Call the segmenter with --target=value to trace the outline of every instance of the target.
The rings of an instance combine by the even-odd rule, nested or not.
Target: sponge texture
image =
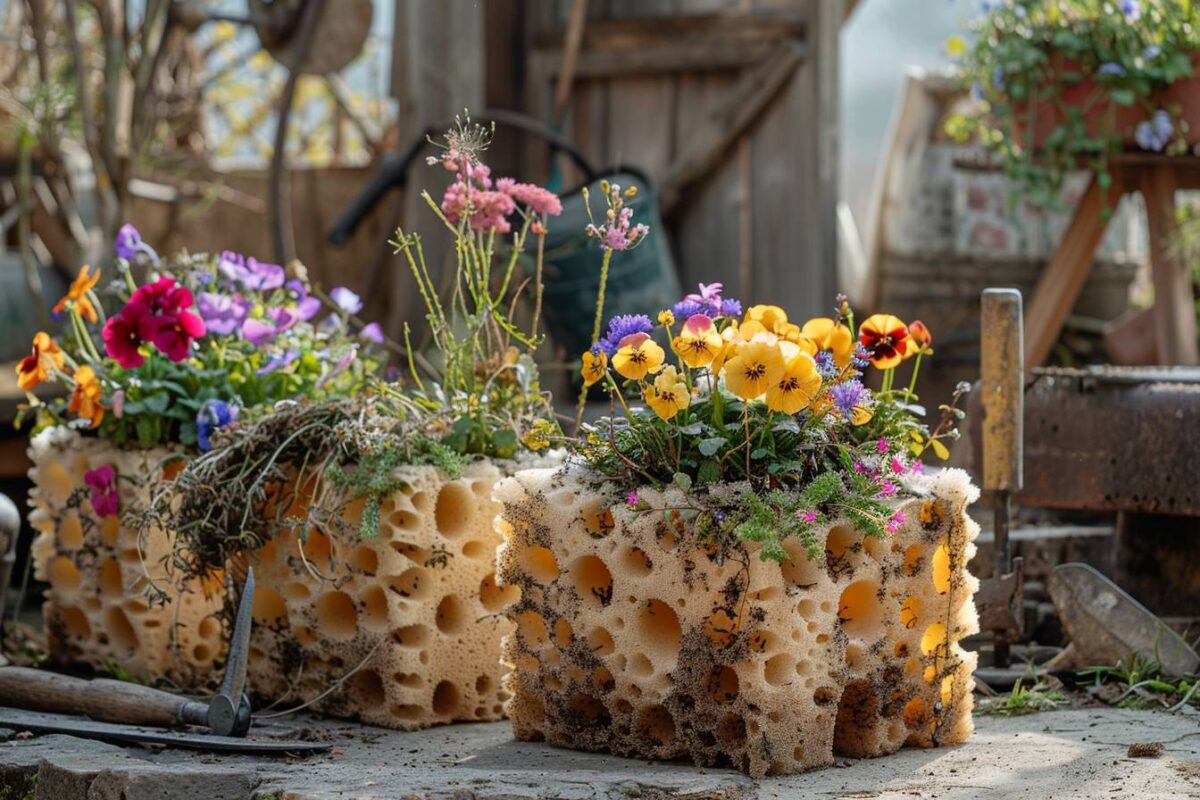
[[[789,561],[761,561],[755,545],[733,543],[721,548],[697,540],[690,521],[671,511],[636,512],[619,491],[579,466],[557,470],[526,470],[498,485],[495,496],[504,506],[496,524],[506,540],[498,556],[500,584],[522,594],[507,613],[517,629],[504,642],[510,717],[517,739],[643,758],[688,758],[703,766],[729,765],[755,776],[792,773],[832,764],[835,752],[852,757],[879,757],[904,747],[957,744],[971,735],[971,675],[976,661],[957,642],[978,628],[972,596],[978,584],[966,571],[978,529],[965,510],[978,494],[965,473],[951,469],[913,480],[914,498],[900,502],[906,522],[888,539],[867,538],[845,519],[827,527],[825,558],[811,562],[796,541],[787,541]],[[655,510],[687,507],[686,497],[675,488],[639,494]]]
[[[140,678],[168,677],[181,687],[200,688],[212,680],[214,661],[223,657],[226,638],[222,622],[219,580],[212,585],[193,581],[181,585],[166,576],[162,559],[171,552],[171,538],[154,527],[140,537],[137,529],[122,525],[119,516],[98,516],[92,507],[85,472],[109,464],[116,470],[120,510],[146,505],[151,481],[162,474],[162,463],[175,452],[168,449],[122,450],[105,440],[82,436],[66,428],[50,428],[39,433],[31,442],[30,524],[38,533],[31,550],[37,579],[48,582],[43,609],[50,659],[56,665],[86,664],[98,670],[113,664]],[[172,600],[167,605],[148,603],[145,593],[148,578]]]
[[[495,463],[483,461],[471,464],[461,478],[453,481],[433,466],[401,467],[396,473],[405,485],[382,503],[379,536],[364,540],[357,532],[362,506],[350,505],[338,530],[354,533],[283,531],[249,558],[256,572],[255,621],[248,673],[251,689],[259,695],[286,705],[315,701],[312,707],[322,712],[394,728],[413,729],[460,720],[495,720],[503,716],[503,669],[499,660],[500,640],[513,629],[501,611],[520,594],[515,587],[498,588],[495,577],[495,553],[500,541],[493,522],[499,507],[491,498],[502,471]]]

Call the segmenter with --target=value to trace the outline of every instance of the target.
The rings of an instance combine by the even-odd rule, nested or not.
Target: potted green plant
[[[378,327],[353,323],[344,302],[320,320],[325,307],[296,264],[291,271],[232,253],[178,256],[163,262],[131,225],[125,225],[116,243],[116,281],[104,288],[99,271],[84,267],[54,311],[66,321],[59,340],[42,331],[35,336],[31,354],[17,365],[18,382],[31,399],[23,414],[33,420],[31,522],[40,533],[33,547],[37,576],[49,583],[45,607],[50,657],[58,663],[116,664],[142,679],[166,674],[187,685],[201,684],[222,654],[221,582],[172,581],[164,563],[173,548],[173,531],[159,527],[142,528],[134,517],[162,476],[177,470],[181,463],[210,447],[220,428],[238,418],[249,419],[285,399],[352,392],[380,362],[375,352]],[[33,391],[41,384],[61,384],[68,394],[43,401]],[[121,303],[118,313],[106,316],[102,294]],[[332,292],[344,301],[346,289]],[[134,271],[146,276],[139,286]]]
[[[930,431],[914,390],[920,361],[933,353],[926,326],[879,313],[858,324],[843,300],[834,316],[795,324],[781,307],[761,304],[744,310],[713,283],[657,317],[617,317],[583,361],[584,382],[605,385],[613,400],[613,414],[584,429],[563,466],[523,471],[498,485],[501,582],[521,592],[507,612],[516,629],[504,642],[510,717],[518,739],[645,758],[689,758],[699,765],[730,765],[754,775],[800,771],[832,763],[834,752],[863,758],[908,746],[957,743],[970,734],[972,657],[957,642],[977,627],[971,596],[977,584],[965,571],[977,528],[965,512],[978,493],[961,470],[922,474],[919,457],[931,450],[943,458],[959,417],[957,393]],[[871,364],[882,371],[882,389],[872,392],[862,381]],[[603,247],[614,221],[611,213],[595,233]],[[912,366],[906,386],[895,379],[902,365]]]
[[[423,194],[439,224],[451,233],[457,258],[447,291],[441,291],[427,265],[420,234],[399,230],[392,243],[410,271],[426,304],[431,346],[417,350],[406,327],[404,368],[392,381],[374,380],[360,396],[326,403],[288,404],[256,421],[232,427],[220,445],[183,469],[156,505],[163,525],[179,531],[176,564],[184,574],[197,577],[250,564],[258,577],[248,676],[250,689],[262,697],[390,727],[411,729],[460,720],[494,720],[504,713],[498,641],[510,628],[499,610],[516,595],[495,582],[494,483],[524,466],[552,462],[551,442],[561,434],[532,355],[538,344],[543,237],[560,206],[557,196],[539,187],[492,176],[482,157],[493,134],[466,119],[449,132],[436,160],[452,177],[440,202]],[[529,327],[514,322],[514,309],[527,296]]]
[[[1111,185],[1110,158],[1128,148],[1165,153],[1182,153],[1200,140],[1200,80],[1195,69],[1200,38],[1193,4],[1176,0],[1029,0],[986,3],[984,14],[972,24],[973,41],[954,36],[947,46],[976,102],[973,110],[950,117],[946,129],[959,139],[976,135],[999,156],[1006,170],[1029,199],[1040,204],[1053,204],[1067,172],[1084,168],[1093,170],[1102,189]]]

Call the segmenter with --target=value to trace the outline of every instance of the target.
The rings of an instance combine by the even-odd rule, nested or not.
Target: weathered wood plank
[[[637,167],[648,173],[657,183],[673,157],[672,124],[675,114],[674,77],[662,77],[654,79],[632,79],[614,80],[609,83],[608,118],[608,153],[613,164]]]
[[[1176,228],[1175,203],[1176,180],[1171,166],[1163,165],[1141,169],[1140,186],[1146,205],[1155,300],[1153,320],[1158,354],[1163,363],[1175,365],[1194,365],[1200,362],[1197,346],[1195,303],[1189,266],[1170,251],[1169,243]]]

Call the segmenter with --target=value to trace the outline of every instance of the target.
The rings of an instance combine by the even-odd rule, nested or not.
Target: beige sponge
[[[453,481],[433,466],[401,467],[396,474],[405,485],[382,503],[379,536],[366,540],[357,533],[362,503],[345,510],[344,533],[311,530],[302,540],[299,531],[283,531],[249,558],[256,574],[255,619],[248,675],[253,692],[286,706],[315,700],[314,709],[393,728],[413,729],[460,720],[493,720],[502,717],[505,694],[501,686],[500,639],[512,629],[501,610],[520,595],[514,587],[498,588],[495,578],[495,553],[500,540],[493,523],[499,507],[491,497],[502,470],[490,461],[472,463],[461,478]]]
[[[182,687],[202,688],[212,679],[214,660],[223,657],[225,639],[221,617],[220,584],[187,583],[180,587],[167,578],[162,560],[171,550],[171,537],[151,528],[141,539],[137,529],[121,524],[120,516],[97,516],[83,478],[87,471],[110,464],[116,473],[120,512],[146,504],[151,481],[162,474],[164,460],[176,452],[169,449],[121,450],[109,442],[61,427],[44,430],[33,439],[28,453],[33,461],[30,524],[38,533],[31,549],[36,578],[49,584],[43,608],[50,659],[55,665],[86,664],[98,670],[114,665],[144,680],[165,675]],[[145,591],[148,575],[170,600],[166,605],[148,603]]]
[[[810,562],[796,540],[786,540],[790,559],[781,563],[760,560],[756,546],[736,543],[720,548],[698,542],[690,523],[668,509],[688,506],[680,490],[639,493],[655,512],[630,509],[623,494],[577,465],[560,470],[528,470],[500,483],[495,495],[504,505],[497,524],[506,541],[498,556],[501,584],[522,596],[507,612],[517,628],[504,642],[510,717],[518,739],[642,758],[689,758],[701,766],[729,765],[754,775],[793,773],[832,764],[835,752],[854,757],[882,756],[905,747],[960,743],[971,733],[971,675],[976,659],[957,643],[978,628],[972,596],[978,584],[966,571],[977,529],[965,510],[978,494],[963,471],[947,470],[912,482],[917,498],[899,503],[907,521],[887,539],[866,538],[845,519],[827,527],[825,557]]]

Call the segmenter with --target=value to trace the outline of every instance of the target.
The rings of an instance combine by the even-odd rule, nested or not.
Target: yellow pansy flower
[[[716,328],[712,320],[703,314],[695,314],[686,320],[679,335],[673,340],[673,346],[683,363],[692,368],[698,368],[711,364],[721,352],[725,344],[721,334]]]
[[[820,389],[821,379],[813,359],[808,353],[800,352],[787,362],[781,377],[771,383],[766,390],[766,403],[769,409],[791,415],[808,406]]]
[[[836,366],[843,369],[849,365],[854,349],[854,341],[850,329],[845,325],[841,324],[830,318],[814,318],[806,322],[802,329],[802,335],[812,341],[819,350],[831,350]]]
[[[784,360],[778,345],[760,341],[752,341],[740,345],[734,354],[724,365],[724,372],[726,384],[730,391],[745,400],[751,400],[760,396],[772,385],[779,381],[785,370]]]
[[[603,378],[607,371],[608,360],[607,355],[603,350],[597,348],[593,351],[585,352],[582,357],[582,373],[584,384],[588,388]]]
[[[613,368],[623,377],[633,380],[641,380],[648,374],[656,373],[661,367],[665,358],[664,350],[645,333],[635,333],[621,339],[617,350],[612,359]]]
[[[690,395],[687,386],[682,377],[674,366],[666,366],[655,379],[653,384],[646,387],[644,398],[646,402],[659,417],[664,420],[669,420],[673,418],[690,404]]]
[[[781,307],[773,305],[756,305],[748,308],[745,314],[744,321],[753,321],[762,324],[766,330],[774,332],[778,323],[788,323],[787,313]]]

